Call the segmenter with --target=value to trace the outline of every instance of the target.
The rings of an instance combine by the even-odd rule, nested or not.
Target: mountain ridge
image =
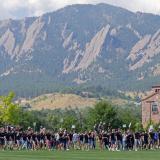
[[[105,88],[116,90],[147,90],[151,85],[159,83],[160,77],[160,65],[158,60],[160,55],[159,41],[160,37],[160,16],[156,15],[137,12],[135,13],[122,8],[100,3],[97,5],[74,5],[66,7],[50,13],[47,13],[39,17],[31,17],[20,20],[8,20],[0,21],[0,86],[1,88],[0,93],[4,93],[10,90],[14,90],[20,95],[24,93],[33,94],[44,91],[48,92],[57,91],[66,86],[70,87],[74,87],[82,85],[91,86],[101,86]]]

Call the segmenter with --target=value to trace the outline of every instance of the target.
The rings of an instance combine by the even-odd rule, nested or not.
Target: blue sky
[[[112,4],[118,6],[122,6],[120,7],[126,8],[132,11],[139,11],[152,13],[156,14],[160,14],[160,0],[0,0],[0,9],[1,13],[0,15],[0,19],[15,18],[17,19],[29,16],[38,16],[46,12],[54,11],[67,5],[74,4],[84,4],[88,3],[93,4],[100,3],[102,2]]]

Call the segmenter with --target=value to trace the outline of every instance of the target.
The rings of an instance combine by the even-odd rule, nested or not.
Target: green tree
[[[20,118],[21,109],[17,103],[16,105],[13,101],[14,96],[15,98],[15,94],[12,92],[11,92],[6,96],[0,96],[0,119],[2,123],[15,125],[19,124]]]
[[[141,124],[141,120],[139,112],[140,112],[139,109],[139,108],[132,106],[125,106],[124,108],[120,107],[121,108],[117,108],[118,117],[119,121],[121,124],[122,127],[122,124],[126,124],[127,126],[128,127],[131,122],[131,124],[130,128],[133,130],[137,130],[137,124],[141,125],[139,124]],[[140,128],[139,126],[138,128]]]
[[[44,120],[46,121],[45,124],[46,122],[45,127],[47,124],[47,127],[52,129],[57,130],[61,127],[60,124],[60,118],[59,117],[61,116],[51,113],[50,113],[46,116],[48,117]]]
[[[89,112],[89,117],[88,122],[89,122],[91,127],[95,125],[93,124],[99,124],[100,122],[104,123],[108,126],[109,125],[113,125],[111,126],[116,127],[117,125],[117,113],[116,108],[112,106],[113,105],[106,101],[100,101],[102,102],[98,102],[94,107],[95,108],[91,108]]]
[[[67,130],[71,130],[72,125],[75,125],[77,131],[78,129],[79,131],[79,124],[75,116],[65,116],[62,124],[62,128],[66,128]]]

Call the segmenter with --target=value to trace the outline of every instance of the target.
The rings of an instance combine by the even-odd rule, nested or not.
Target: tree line
[[[12,125],[19,126],[25,129],[29,127],[34,127],[35,130],[38,130],[42,126],[48,129],[53,130],[57,130],[60,128],[64,128],[71,131],[74,126],[78,131],[91,130],[99,125],[103,125],[104,129],[111,126],[114,128],[120,128],[124,125],[129,126],[134,130],[138,127],[141,127],[141,114],[140,107],[134,106],[134,104],[130,104],[130,106],[115,106],[109,102],[105,101],[101,101],[96,104],[92,107],[80,108],[75,107],[75,108],[68,107],[64,109],[46,110],[39,110],[41,111],[33,110],[27,110],[18,104],[15,104],[14,101],[15,94],[12,92],[5,96],[0,96],[0,126],[8,125]]]

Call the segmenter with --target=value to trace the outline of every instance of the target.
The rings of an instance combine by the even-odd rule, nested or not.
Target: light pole
[[[62,117],[60,120],[61,126],[61,130],[62,128],[62,127],[64,119]]]
[[[36,122],[33,122],[34,132],[36,131]]]

